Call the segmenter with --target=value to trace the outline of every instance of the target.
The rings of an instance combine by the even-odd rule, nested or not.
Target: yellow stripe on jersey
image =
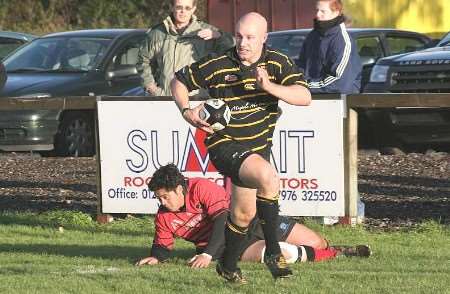
[[[261,107],[258,107],[254,108],[245,110],[233,111],[231,111],[231,115],[236,114],[242,114],[256,112],[264,110],[265,109]]]
[[[282,65],[279,63],[275,61],[271,60],[270,59],[267,63],[273,64],[279,67],[280,75],[282,72]]]
[[[210,88],[221,88],[237,86],[237,85],[244,84],[248,82],[256,82],[256,79],[252,78],[248,79],[247,79],[240,81],[239,81],[232,83],[225,83],[214,84],[210,85]],[[275,80],[275,76],[269,76],[269,80]]]
[[[264,135],[265,134],[269,132],[269,129],[265,129],[265,130],[255,135],[246,137],[234,137],[234,141],[235,140],[241,141],[254,139]]]
[[[192,72],[191,68],[189,66],[189,72],[191,79],[193,83],[196,87],[201,88],[195,80],[195,79]]]
[[[214,88],[218,88],[231,86],[235,86],[241,84],[243,84],[247,82],[256,82],[256,80],[255,78],[251,78],[249,79],[245,79],[241,81],[238,81],[233,83],[221,84],[212,85],[209,87]]]
[[[200,64],[198,68],[200,69],[209,64],[213,62],[227,57],[228,56],[225,55],[221,56],[217,58],[212,59],[202,64]]]
[[[271,114],[270,114],[259,120],[251,123],[243,124],[228,124],[227,127],[236,128],[246,127],[255,125],[259,124],[263,122],[269,118]]]
[[[210,148],[216,146],[218,144],[223,143],[221,142],[231,141],[231,139],[229,138],[225,138],[221,139],[217,141],[210,145],[206,145],[207,148]]]
[[[212,78],[216,75],[221,74],[219,73],[230,72],[238,71],[241,70],[237,67],[233,68],[228,68],[219,70],[212,73],[212,74],[205,78],[205,80],[209,81]]]
[[[253,94],[249,94],[245,95],[232,97],[222,98],[225,102],[231,101],[243,99],[255,97],[261,96],[265,96],[268,94],[264,92],[260,92],[260,93]]]
[[[251,151],[255,152],[265,148],[267,147],[267,144],[264,144],[264,145],[252,148]]]
[[[292,66],[292,62],[291,64],[289,57],[286,55],[277,51],[270,50],[266,50],[269,52],[274,53],[285,58],[287,62],[290,66]]]
[[[308,83],[304,81],[296,81],[295,84],[299,84],[304,86],[308,88],[309,88]]]
[[[296,74],[292,74],[287,76],[281,81],[281,85],[284,85],[284,81],[285,82],[289,79],[295,77],[300,77],[304,74],[298,73],[294,73]]]

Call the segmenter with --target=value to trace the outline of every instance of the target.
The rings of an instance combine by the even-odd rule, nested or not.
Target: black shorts
[[[243,187],[248,187],[239,179],[239,171],[242,164],[246,158],[252,154],[258,154],[264,158],[265,160],[269,161],[269,148],[265,148],[266,151],[263,153],[253,151],[247,146],[234,141],[220,143],[218,146],[213,147],[208,150],[211,161],[220,173],[225,176],[230,177],[233,184]]]
[[[277,232],[277,240],[280,242],[285,242],[288,237],[296,223],[295,220],[286,216],[279,216],[278,221]],[[246,242],[243,249],[242,253],[250,246],[256,242],[260,240],[265,240],[262,228],[259,219],[255,218],[252,222],[249,228],[249,233],[248,233]]]

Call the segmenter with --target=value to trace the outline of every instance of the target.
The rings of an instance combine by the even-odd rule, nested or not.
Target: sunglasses
[[[187,6],[177,5],[176,7],[175,5],[175,9],[176,11],[180,11],[184,10],[187,11],[191,11],[194,7]]]

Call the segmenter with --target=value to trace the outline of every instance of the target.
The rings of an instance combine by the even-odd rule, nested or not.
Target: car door
[[[131,67],[135,67],[138,61],[139,49],[146,35],[144,34],[131,37],[124,41],[121,45],[116,48],[115,52],[106,67],[106,78],[109,84],[109,93],[104,93],[108,95],[120,95],[127,90],[141,85],[141,78],[139,74],[135,73],[127,75],[115,75],[109,78],[107,77],[113,73],[124,69],[128,69]]]

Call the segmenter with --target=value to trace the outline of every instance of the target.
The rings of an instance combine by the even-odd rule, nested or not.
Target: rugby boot
[[[218,275],[222,277],[229,282],[235,284],[239,284],[244,285],[242,284],[247,284],[247,280],[243,277],[241,270],[238,268],[234,271],[229,271],[224,268],[220,261],[218,261],[216,265],[216,271]]]
[[[365,258],[370,257],[372,253],[371,249],[369,245],[357,245],[355,246],[330,246],[338,251],[337,256],[356,257],[361,257]]]
[[[274,279],[281,278],[287,278],[293,275],[292,271],[289,268],[283,255],[281,254],[275,254],[269,255],[265,254],[264,257],[264,262],[268,268],[272,275]]]

